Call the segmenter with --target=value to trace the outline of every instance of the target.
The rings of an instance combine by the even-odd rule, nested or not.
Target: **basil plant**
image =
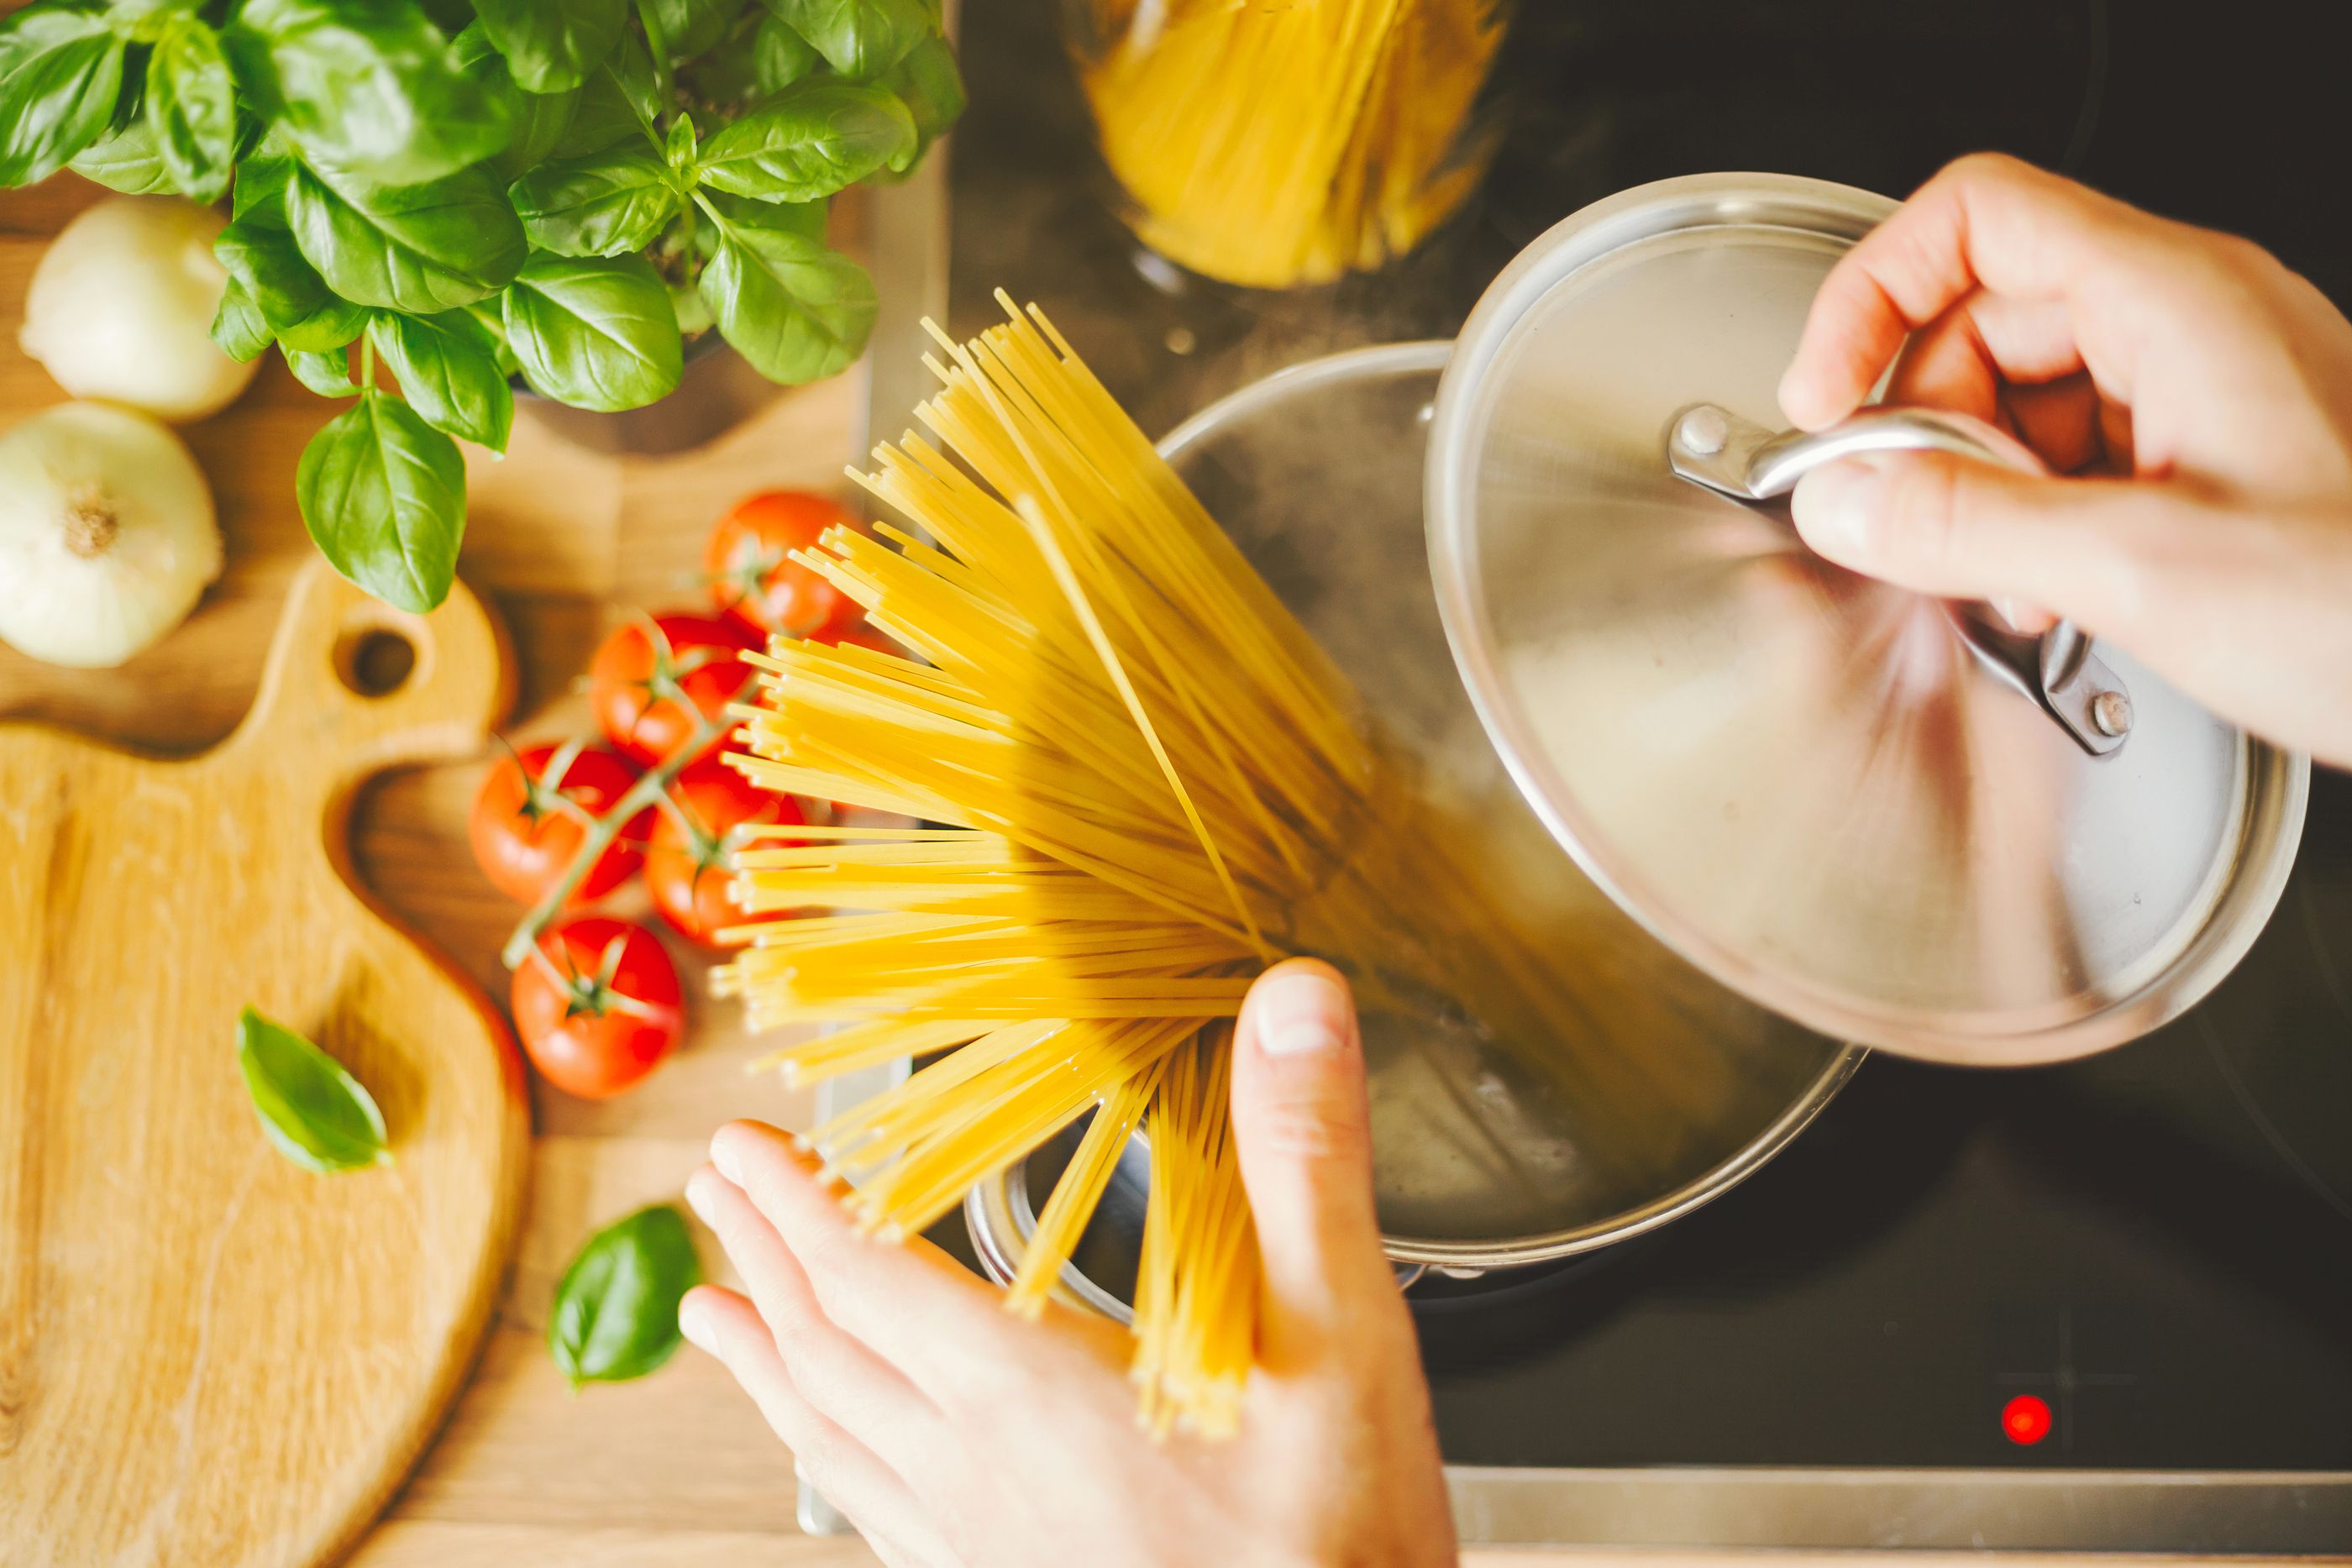
[[[940,30],[940,0],[38,0],[0,22],[0,184],[24,185],[68,166],[115,190],[233,204],[215,250],[231,277],[212,335],[239,361],[277,347],[307,387],[352,404],[321,429],[299,459],[297,497],[310,534],[340,571],[392,604],[427,611],[446,595],[464,525],[464,468],[453,436],[503,451],[511,427],[513,382],[574,407],[618,411],[656,402],[679,383],[683,340],[714,331],[770,379],[795,383],[834,375],[861,354],[876,313],[866,271],[824,242],[827,198],[859,181],[903,174],[962,110],[963,86]],[[380,362],[400,389],[380,388]]]

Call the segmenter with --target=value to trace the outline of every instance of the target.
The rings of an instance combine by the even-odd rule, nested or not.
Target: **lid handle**
[[[2042,475],[2045,467],[2028,447],[1994,425],[1965,414],[1919,407],[1865,409],[1822,433],[1775,432],[1716,405],[1702,402],[1683,410],[1668,426],[1668,464],[1678,476],[1738,500],[1759,503],[1789,494],[1804,473],[1825,463],[1878,451],[1940,451]],[[1958,601],[1949,606],[1953,624],[1965,643],[1992,672],[2042,706],[2088,754],[2104,757],[2118,751],[2129,736],[2134,715],[2129,694],[2116,675],[2095,655],[2090,638],[2066,621],[2037,637],[2018,632],[1987,605]]]

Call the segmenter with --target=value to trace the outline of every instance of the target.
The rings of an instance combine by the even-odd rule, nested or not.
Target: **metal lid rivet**
[[[1723,451],[1730,434],[1728,423],[1721,410],[1710,406],[1694,409],[1685,413],[1677,425],[1676,439],[1685,449],[1697,455],[1707,455]]]
[[[2091,716],[2102,734],[2111,737],[2120,737],[2131,730],[2134,716],[2131,701],[2126,693],[2117,690],[2105,690],[2098,693],[2092,701]]]

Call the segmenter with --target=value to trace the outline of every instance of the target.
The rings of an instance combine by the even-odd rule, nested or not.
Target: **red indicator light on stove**
[[[2038,1396],[2020,1395],[2011,1398],[2002,1408],[2000,1421],[2004,1435],[2012,1442],[2021,1446],[2035,1446],[2047,1437],[2053,1423],[2049,1405]]]

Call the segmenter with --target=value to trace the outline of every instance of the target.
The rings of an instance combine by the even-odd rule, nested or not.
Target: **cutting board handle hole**
[[[366,698],[383,698],[397,692],[409,682],[417,665],[417,650],[412,639],[402,632],[382,624],[371,623],[347,628],[335,644],[335,669],[343,685],[353,693]]]

